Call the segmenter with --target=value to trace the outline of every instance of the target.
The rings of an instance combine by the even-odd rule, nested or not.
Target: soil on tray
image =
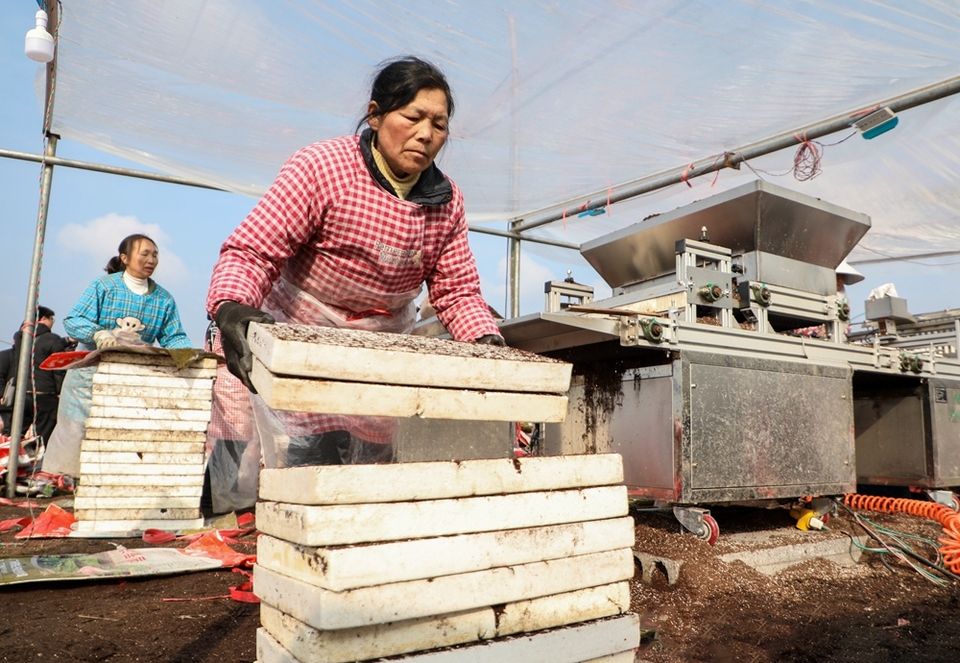
[[[515,348],[477,343],[469,343],[418,335],[394,333],[279,323],[273,325],[261,325],[262,329],[276,339],[282,341],[399,352],[431,354],[449,357],[491,359],[540,363],[563,363],[559,360]]]
[[[676,586],[670,586],[662,569],[655,571],[650,585],[643,584],[639,570],[631,584],[632,609],[642,616],[643,643],[636,660],[663,663],[697,661],[723,663],[816,662],[922,662],[955,661],[960,650],[960,583],[938,586],[889,556],[865,551],[859,564],[847,567],[816,558],[768,577],[740,562],[726,563],[719,558],[729,552],[847,537],[842,533],[863,534],[842,510],[827,522],[828,532],[800,532],[786,508],[715,506],[710,508],[721,530],[715,546],[683,531],[671,512],[635,510],[636,550],[681,563]],[[1,587],[0,661],[161,662],[251,663],[256,660],[255,633],[259,625],[259,606],[223,598],[245,578],[226,569],[160,577],[28,583]],[[122,545],[128,548],[154,547],[138,539],[14,539],[15,530],[0,533],[3,555],[97,553]],[[879,525],[935,540],[942,533],[938,523],[913,516],[864,514]],[[28,509],[0,505],[0,521],[30,516]],[[62,498],[39,499],[35,515]],[[252,543],[234,547],[241,552],[253,552]],[[930,550],[917,542],[914,549],[928,556]],[[181,547],[186,543],[172,542],[160,547]],[[172,603],[164,598],[190,599]]]

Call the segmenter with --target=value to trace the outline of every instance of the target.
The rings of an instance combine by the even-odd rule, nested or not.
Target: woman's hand
[[[475,340],[476,343],[481,344],[487,344],[502,347],[506,347],[506,343],[504,339],[500,336],[495,334],[488,334],[480,337]]]
[[[228,370],[242,382],[251,393],[258,393],[251,381],[249,375],[252,369],[252,355],[246,338],[249,322],[256,322],[264,324],[274,324],[275,320],[271,315],[252,307],[228,300],[221,303],[218,308],[215,317],[216,324],[220,330],[222,346]]]
[[[102,330],[94,333],[93,338],[97,349],[101,349],[118,346],[118,340],[110,331]]]

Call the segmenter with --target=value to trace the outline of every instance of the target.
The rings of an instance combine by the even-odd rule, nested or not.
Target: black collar
[[[406,199],[409,202],[429,206],[436,206],[448,203],[452,200],[452,185],[433,162],[426,170],[421,173]],[[370,128],[366,128],[361,134],[359,143],[362,156],[371,175],[385,190],[398,197],[395,190],[377,166],[372,153],[371,142],[375,132]]]

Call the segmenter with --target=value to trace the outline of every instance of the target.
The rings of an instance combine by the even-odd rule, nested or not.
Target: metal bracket
[[[666,341],[673,342],[672,324],[662,319],[649,316],[633,315],[635,316],[625,316],[620,319],[618,327],[621,346],[638,346],[644,341],[654,344],[659,344]]]
[[[684,528],[690,532],[698,536],[702,535],[703,531],[707,526],[704,520],[704,515],[710,515],[709,510],[697,507],[685,506],[673,506],[673,513],[675,517]]]
[[[958,497],[951,490],[925,490],[926,495],[934,502],[949,507],[950,509],[957,510],[960,506],[960,501],[958,501]]]
[[[686,289],[686,305],[684,313],[685,321],[696,322],[699,314],[697,309],[703,306],[719,318],[721,326],[728,327],[736,326],[731,310],[739,306],[732,296],[733,290],[732,250],[705,242],[688,239],[682,239],[675,242],[677,282]],[[703,230],[705,239],[706,226]]]
[[[593,303],[594,287],[576,283],[571,280],[562,282],[552,281],[546,282],[544,287],[545,295],[545,312],[559,312],[571,306],[585,306]]]

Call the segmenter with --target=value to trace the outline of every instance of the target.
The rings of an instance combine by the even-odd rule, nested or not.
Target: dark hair
[[[38,306],[35,322],[38,322],[42,318],[54,318],[55,314],[53,310],[43,306]],[[14,334],[15,343],[22,333],[19,331]],[[27,321],[23,321],[20,327],[21,331],[27,324]]]
[[[455,106],[451,90],[445,76],[435,65],[415,56],[401,56],[380,63],[371,88],[370,101],[376,102],[377,108],[376,112],[366,114],[358,123],[356,130],[358,133],[363,125],[374,117],[380,117],[403,107],[412,102],[422,89],[434,89],[442,91],[446,97],[448,118],[452,118]]]
[[[150,242],[156,246],[156,243],[149,237],[143,234],[133,234],[124,238],[121,242],[118,248],[118,254],[110,259],[105,267],[105,271],[110,274],[124,271],[126,267],[123,262],[120,256],[125,255],[130,256],[136,247],[141,241],[145,240]]]

